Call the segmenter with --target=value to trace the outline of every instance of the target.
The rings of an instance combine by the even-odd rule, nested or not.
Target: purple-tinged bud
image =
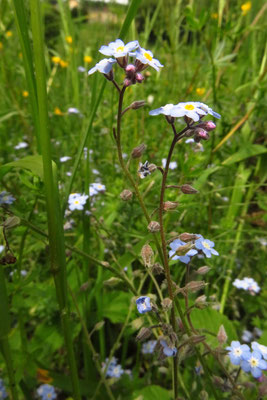
[[[223,325],[221,325],[218,332],[217,337],[218,340],[221,345],[225,343],[226,343],[226,342],[228,338],[227,334]]]
[[[131,85],[132,85],[132,80],[127,78],[125,78],[124,81],[124,86],[127,87]]]
[[[209,134],[204,129],[200,128],[196,128],[195,130],[195,134],[194,139],[196,142],[200,142],[202,140],[208,140],[209,138]]]
[[[215,129],[216,128],[216,124],[212,121],[204,121],[202,122],[197,126],[200,127],[206,130],[207,131],[211,131]]]
[[[141,256],[143,260],[145,266],[150,268],[154,263],[154,254],[153,250],[150,245],[147,244],[143,246],[141,250]]]
[[[147,229],[148,227],[149,232],[153,233],[161,231],[160,230],[160,224],[156,221],[151,221],[148,226]]]
[[[126,66],[125,70],[127,78],[133,79],[135,76],[136,71],[136,67],[132,64],[130,64]]]
[[[183,234],[179,235],[179,239],[182,241],[186,242],[194,240],[198,238],[198,236],[194,234],[192,234],[185,232],[186,233],[181,233]]]
[[[167,211],[176,209],[178,206],[178,202],[175,202],[167,201],[163,203],[163,207],[164,211]]]
[[[143,79],[144,81],[144,76],[140,73],[136,73],[136,77],[135,75],[136,80],[138,83],[142,83]]]
[[[134,102],[130,105],[131,109],[137,110],[138,109],[143,107],[146,103],[144,100],[139,100],[141,101],[136,101]]]
[[[198,291],[202,289],[206,286],[206,283],[203,281],[192,281],[187,284],[186,283],[185,289],[188,291],[193,293]]]
[[[187,184],[185,184],[181,186],[181,191],[185,194],[195,194],[199,192],[191,186]]]
[[[144,144],[140,144],[140,145],[136,147],[133,149],[131,154],[132,158],[137,159],[135,158],[140,158],[143,154],[146,149],[147,146]]]

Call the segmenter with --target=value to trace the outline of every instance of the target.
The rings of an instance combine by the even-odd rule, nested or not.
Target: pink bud
[[[128,64],[125,69],[126,73],[135,73],[136,71],[136,67],[132,64]]]
[[[210,138],[209,137],[208,133],[204,130],[200,130],[198,133],[198,136],[202,139],[206,140]]]
[[[140,73],[136,73],[136,81],[139,83],[141,83],[144,79],[143,75]]]
[[[128,87],[129,86],[132,84],[132,80],[126,78],[125,80],[124,78],[124,86]]]
[[[210,131],[215,129],[216,127],[215,123],[212,121],[204,121],[202,122],[197,126],[200,127],[206,130],[206,131]]]

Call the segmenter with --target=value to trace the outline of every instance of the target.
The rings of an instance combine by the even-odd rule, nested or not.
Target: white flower
[[[84,194],[82,195],[78,193],[73,193],[69,195],[68,204],[69,202],[69,209],[72,211],[76,209],[79,210],[83,210],[85,204],[89,196]]]
[[[137,58],[135,59],[138,60],[145,66],[149,65],[150,66],[156,70],[159,71],[160,68],[164,66],[163,65],[157,59],[153,58],[153,54],[151,51],[143,49],[144,48],[139,47],[133,55]],[[144,68],[139,68],[137,69],[141,70]]]
[[[154,96],[153,95],[149,95],[147,98],[147,100],[148,104],[152,104],[154,100]]]
[[[2,245],[0,245],[0,253],[2,253],[5,247]]]
[[[173,117],[182,117],[186,116],[196,122],[200,119],[200,115],[201,116],[207,115],[207,112],[202,109],[199,102],[181,102],[176,105],[173,108],[169,114]]]
[[[112,42],[108,44],[108,46],[103,45],[99,50],[100,53],[107,56],[112,56],[116,58],[124,57],[124,56],[128,55],[128,53],[135,50],[139,45],[138,41],[137,40],[129,42],[129,43],[125,45],[123,41],[120,39],[116,39],[115,42]]]
[[[156,115],[163,114],[167,116],[170,116],[172,111],[173,110],[175,106],[172,104],[166,104],[166,105],[156,109],[150,111],[149,114],[150,115],[154,116]]]
[[[68,113],[71,114],[80,114],[80,112],[77,108],[71,107],[69,108],[68,109]]]
[[[62,162],[63,163],[69,161],[67,160],[71,160],[72,157],[66,156],[64,156],[60,158],[60,162]]]
[[[147,176],[151,174],[151,171],[149,169],[149,163],[147,160],[144,164],[140,162],[139,165],[138,174],[141,179],[143,179]]]
[[[82,66],[80,66],[77,68],[79,72],[84,73],[86,70],[87,69]]]
[[[69,171],[67,172],[66,173],[67,176],[71,176],[73,174]]]
[[[93,196],[99,193],[100,192],[102,192],[106,190],[106,189],[105,185],[104,185],[100,183],[93,183],[91,184],[90,185],[89,190],[90,196]]]
[[[177,162],[175,161],[171,162],[169,164],[169,169],[173,170],[177,168]],[[168,159],[164,158],[162,160],[162,164],[163,168],[165,168],[167,160]]]
[[[104,59],[102,60],[98,63],[92,68],[88,71],[88,75],[90,75],[97,71],[98,71],[106,75],[112,70],[112,67],[115,62],[116,64],[116,60],[115,60],[111,58],[107,59]]]
[[[28,143],[25,142],[21,142],[19,143],[13,148],[17,150],[22,149],[28,147]]]
[[[236,278],[232,285],[239,289],[243,289],[251,292],[251,294],[253,294],[257,293],[261,290],[259,286],[256,281],[252,278],[245,277],[243,280],[237,279]]]

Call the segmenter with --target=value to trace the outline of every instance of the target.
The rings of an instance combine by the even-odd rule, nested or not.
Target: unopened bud
[[[142,143],[143,144],[141,144],[133,149],[131,154],[132,158],[140,158],[143,154],[146,149],[147,146],[146,145]]]
[[[202,128],[209,132],[210,131],[214,130],[216,127],[215,123],[212,121],[204,121],[202,122],[197,126]]]
[[[125,78],[124,81],[124,86],[127,87],[131,85],[132,84],[132,80],[131,80],[127,78]]]
[[[156,169],[157,171],[157,166],[156,165],[152,163],[153,164],[149,164],[148,168],[150,172],[151,173],[155,171]]]
[[[192,234],[185,232],[186,233],[182,233],[180,236],[179,234],[179,239],[182,241],[187,242],[197,239],[197,235],[193,234]]]
[[[134,78],[136,71],[136,67],[132,64],[130,64],[126,66],[125,70],[127,78],[133,79]]]
[[[151,336],[151,332],[152,333],[150,328],[143,327],[142,329],[141,327],[141,329],[136,337],[136,341],[143,341],[147,339]]]
[[[104,286],[113,287],[117,285],[119,283],[123,281],[119,278],[115,277],[111,277],[110,279],[106,280],[103,282]]]
[[[124,201],[128,201],[132,199],[133,193],[129,190],[126,189],[124,190],[120,193],[120,198]]]
[[[173,210],[177,208],[178,206],[178,202],[174,202],[169,201],[165,202],[163,204],[163,209],[166,211]]]
[[[181,186],[181,191],[185,194],[195,194],[199,192],[191,186],[187,184],[185,184]]]
[[[205,266],[198,268],[199,269],[195,272],[200,275],[204,275],[210,271],[210,268],[208,266]]]
[[[153,265],[154,261],[154,254],[153,250],[150,245],[147,244],[143,246],[141,252],[141,256],[143,260],[145,266],[147,267],[151,267]]]
[[[94,328],[94,331],[99,331],[97,330],[103,329],[101,328],[105,325],[105,321],[101,321],[97,322]]]
[[[155,263],[155,265],[154,263],[151,269],[151,272],[155,275],[159,275],[164,273],[164,269],[159,263]]]
[[[188,243],[179,247],[178,248],[175,253],[176,255],[181,256],[187,255],[185,254],[194,247],[194,245],[190,243]]]
[[[221,325],[218,332],[217,337],[218,340],[221,345],[225,343],[226,343],[226,342],[228,338],[227,334],[226,333],[225,329],[223,325]]]
[[[148,226],[148,228],[149,232],[153,233],[161,231],[160,230],[160,224],[156,221],[151,221]]]
[[[161,303],[163,310],[164,311],[169,311],[167,310],[171,309],[172,305],[172,300],[170,298],[166,298],[164,299],[163,299]]]
[[[206,286],[206,283],[203,281],[192,281],[188,283],[185,287],[186,291],[187,289],[188,291],[193,293],[198,291],[202,289]]]
[[[195,344],[197,344],[202,342],[207,338],[203,335],[194,335],[190,336],[190,341]]]
[[[136,76],[136,80],[138,83],[142,83],[143,79],[144,81],[144,76],[140,73],[136,73],[135,78]]]
[[[139,100],[141,101],[136,101],[134,102],[130,105],[131,109],[137,110],[138,109],[143,107],[146,103],[144,100]]]
[[[196,142],[200,142],[202,140],[208,140],[209,138],[209,134],[204,129],[200,128],[196,128],[195,130],[195,134],[194,139]]]
[[[206,296],[204,295],[200,296],[195,300],[195,306],[200,309],[204,309],[206,306],[207,305],[206,300]]]

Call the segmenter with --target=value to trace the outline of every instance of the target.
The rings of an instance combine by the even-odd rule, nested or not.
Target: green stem
[[[67,290],[66,267],[64,237],[57,182],[56,176],[56,172],[53,168],[51,154],[50,136],[48,128],[48,116],[45,67],[43,33],[43,27],[39,0],[30,0],[33,47],[36,74],[37,94],[39,109],[39,134],[43,161],[44,181],[46,196],[48,224],[49,239],[51,263],[51,271],[54,277],[57,298],[60,310],[61,319],[70,370],[72,384],[73,396],[75,400],[81,400],[78,375],[77,370],[70,327],[69,312],[67,301]]]

